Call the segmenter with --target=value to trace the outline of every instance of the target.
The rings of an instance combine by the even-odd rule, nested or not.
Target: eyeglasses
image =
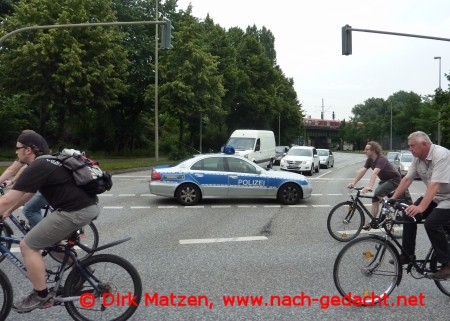
[[[16,150],[18,150],[24,148],[28,148],[28,146],[23,146],[17,147],[16,145]]]

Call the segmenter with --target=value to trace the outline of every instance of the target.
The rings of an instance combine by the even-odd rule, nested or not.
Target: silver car
[[[243,157],[224,154],[201,154],[171,166],[157,166],[153,167],[149,184],[150,192],[156,195],[176,198],[180,204],[187,206],[196,204],[204,198],[275,198],[283,204],[292,205],[311,196],[312,188],[307,178],[300,174],[277,171],[265,169]]]
[[[396,166],[400,173],[402,177],[406,175],[412,163],[413,159],[413,155],[409,152],[404,152],[406,153],[399,153],[399,155],[395,158],[394,162],[394,166]]]
[[[331,167],[334,167],[334,156],[331,150],[327,149],[317,149],[317,152],[319,156],[320,162],[320,166],[327,169]]]
[[[316,148],[309,146],[293,146],[281,160],[280,163],[280,170],[291,171],[302,173],[312,176],[314,172],[319,172],[320,168],[320,161],[317,152]]]

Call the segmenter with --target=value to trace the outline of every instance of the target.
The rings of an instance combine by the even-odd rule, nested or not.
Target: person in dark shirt
[[[23,207],[22,213],[26,217],[31,228],[35,226],[42,218],[41,209],[47,205],[47,202],[38,191],[28,200],[26,202]],[[0,183],[2,183],[6,186],[7,185],[13,185],[27,165],[22,163],[18,160],[15,160],[4,172],[0,177]],[[44,154],[49,154],[49,148],[44,141],[41,147],[42,148],[41,152]],[[35,132],[27,129],[22,131],[22,133]],[[10,180],[9,179],[14,176],[14,178]],[[14,208],[10,210],[16,210]]]
[[[65,169],[59,161],[49,158],[36,158],[45,153],[47,144],[44,138],[35,132],[24,132],[18,138],[16,144],[16,154],[20,162],[28,165],[9,192],[0,199],[0,211],[4,220],[10,213],[9,208],[21,206],[30,195],[39,191],[55,211],[41,220],[24,238],[20,244],[20,248],[29,278],[33,286],[33,292],[14,303],[13,308],[20,313],[29,312],[37,308],[46,308],[52,305],[54,293],[48,291],[46,280],[46,269],[44,260],[40,252],[43,248],[50,246],[62,240],[74,231],[90,223],[99,213],[97,196],[89,195],[81,188],[76,185],[71,172]]]
[[[374,141],[369,141],[365,147],[365,152],[367,159],[364,166],[360,169],[352,182],[348,184],[348,188],[353,188],[358,181],[363,177],[369,168],[373,170],[372,174],[367,185],[362,189],[362,193],[366,193],[373,190],[377,177],[379,178],[379,183],[374,192],[374,196],[372,199],[371,213],[374,218],[377,217],[379,209],[379,202],[381,198],[388,195],[394,191],[401,181],[401,176],[397,169],[391,164],[385,156],[381,155],[381,148],[380,144]],[[375,220],[363,226],[364,229],[369,230],[374,227],[378,226],[376,220]]]

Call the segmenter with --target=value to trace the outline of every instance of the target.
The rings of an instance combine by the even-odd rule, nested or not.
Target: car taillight
[[[151,181],[154,181],[161,180],[161,176],[160,175],[156,170],[152,170],[151,179]]]

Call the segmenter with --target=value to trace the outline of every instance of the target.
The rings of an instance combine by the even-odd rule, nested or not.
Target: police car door
[[[228,192],[228,176],[224,168],[224,162],[223,157],[208,157],[200,160],[194,164],[191,168],[190,173],[193,179],[201,186],[202,190],[203,196],[216,196],[218,197],[223,196],[227,196]]]
[[[236,197],[248,197],[263,196],[267,195],[268,185],[267,179],[260,174],[257,169],[252,163],[242,159],[230,157],[226,157],[229,174],[228,172],[229,196]]]

